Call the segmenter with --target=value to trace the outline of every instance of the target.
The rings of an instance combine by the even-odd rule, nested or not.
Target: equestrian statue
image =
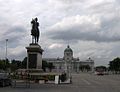
[[[38,44],[39,38],[39,27],[38,29],[39,25],[38,20],[36,17],[34,20],[33,18],[31,22],[32,26],[31,32],[32,38],[32,43],[37,44]]]

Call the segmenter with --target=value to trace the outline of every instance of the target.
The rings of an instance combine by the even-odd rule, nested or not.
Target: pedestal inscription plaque
[[[27,48],[26,46],[28,59],[27,62],[27,69],[42,69],[42,53],[43,51],[40,45],[36,44],[30,44]]]
[[[29,59],[28,64],[29,66],[28,67],[29,69],[34,68],[38,67],[37,66],[37,54],[28,54],[28,61]]]

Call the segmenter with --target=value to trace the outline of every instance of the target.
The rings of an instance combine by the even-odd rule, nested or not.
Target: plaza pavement
[[[72,74],[72,80],[73,80],[72,84],[61,84],[57,85],[53,84],[32,84],[31,83],[30,88],[27,88],[23,85],[19,86],[15,88],[7,87],[0,87],[0,92],[120,92],[120,75],[109,75],[99,76],[92,74],[81,73],[79,74]]]

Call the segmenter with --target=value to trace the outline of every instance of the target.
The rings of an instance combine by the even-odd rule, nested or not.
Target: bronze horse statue
[[[31,22],[32,26],[31,32],[32,38],[32,43],[33,43],[37,44],[39,40],[39,30],[38,26],[39,28],[39,23],[37,22],[38,20],[36,17],[34,20],[33,18]]]

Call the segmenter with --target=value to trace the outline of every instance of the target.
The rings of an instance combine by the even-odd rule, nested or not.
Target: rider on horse
[[[33,44],[35,39],[35,44],[38,43],[39,39],[39,27],[38,29],[39,23],[37,22],[38,20],[36,17],[34,20],[33,18],[31,22],[32,26],[31,32],[32,38],[32,42]]]

